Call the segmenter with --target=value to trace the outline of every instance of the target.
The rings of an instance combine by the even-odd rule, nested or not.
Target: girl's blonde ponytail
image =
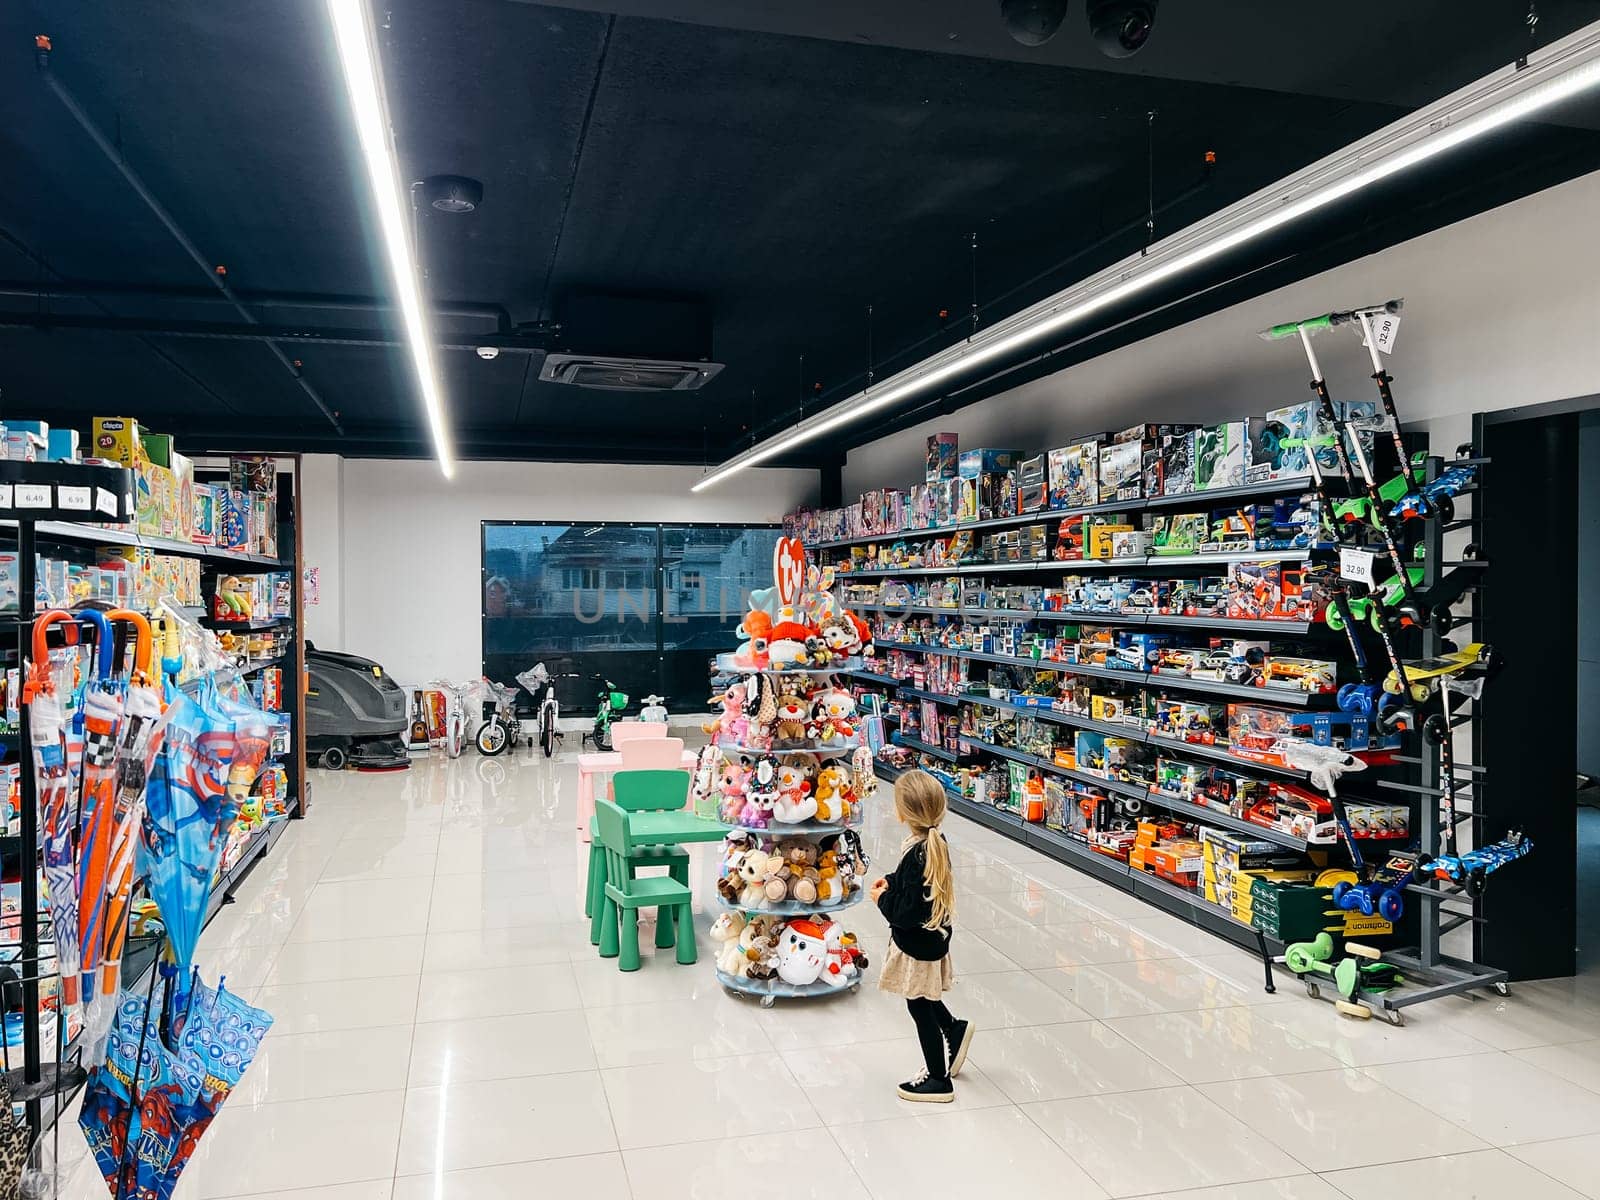
[[[955,909],[953,872],[947,844],[939,827],[946,813],[945,795],[942,787],[933,777],[919,770],[911,770],[896,780],[894,792],[897,814],[911,829],[913,837],[925,843],[924,883],[933,914],[925,927],[936,930],[952,923]]]

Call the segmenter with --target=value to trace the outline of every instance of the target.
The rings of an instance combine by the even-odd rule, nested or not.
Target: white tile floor
[[[406,775],[317,774],[313,817],[294,825],[202,938],[203,967],[277,1016],[260,1056],[203,1141],[177,1192],[181,1200],[249,1196],[262,1200],[484,1200],[552,1194],[668,1200],[760,1192],[835,1200],[995,1196],[1183,1196],[1191,1200],[1323,1200],[1374,1195],[1600,1197],[1600,979],[1519,985],[1510,999],[1448,1000],[1420,1009],[1405,1029],[1343,1020],[1290,985],[1269,997],[1249,956],[1094,880],[956,817],[950,820],[960,905],[953,1007],[981,1027],[953,1106],[910,1107],[892,1089],[921,1062],[902,1003],[869,987],[830,1002],[762,1009],[716,985],[701,913],[701,962],[689,968],[653,954],[635,975],[596,958],[580,916],[587,850],[573,835],[575,767],[523,757],[486,763],[471,756],[454,763],[420,761]],[[879,802],[865,833],[880,869],[893,864],[900,837]],[[68,1158],[66,1197],[106,1195],[88,1163]],[[850,914],[867,952],[881,956],[886,934],[865,905]],[[711,895],[712,851],[696,851],[696,894]]]

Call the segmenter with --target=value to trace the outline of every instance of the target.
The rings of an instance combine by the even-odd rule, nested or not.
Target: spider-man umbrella
[[[50,626],[64,623],[70,640],[77,636],[73,615],[63,610],[50,610],[34,621],[32,655],[24,698],[29,707],[30,737],[38,786],[45,880],[64,1007],[78,1003],[80,954],[77,875],[73,841],[77,823],[67,751],[66,721],[46,642]]]
[[[182,692],[166,711],[163,743],[152,761],[140,834],[148,873],[148,892],[157,905],[166,928],[172,966],[181,988],[185,983],[204,921],[219,857],[238,808],[224,790],[235,743],[234,724]]]
[[[112,621],[129,623],[136,633],[134,665],[124,704],[114,763],[114,793],[111,846],[105,886],[105,935],[101,966],[100,995],[115,996],[119,986],[122,953],[126,938],[134,871],[134,853],[144,812],[145,789],[152,758],[161,745],[165,726],[159,722],[162,700],[149,675],[152,642],[150,625],[141,614],[127,610],[116,610],[107,615]]]
[[[106,1061],[91,1074],[78,1123],[114,1197],[161,1200],[170,1197],[180,1175],[221,1105],[248,1068],[274,1018],[218,986],[215,990],[196,980],[185,1007],[173,1016],[173,1049],[163,1044],[149,997],[123,993],[107,1046]]]
[[[112,682],[113,640],[107,616],[95,610],[84,610],[75,615],[97,631],[97,671],[84,687],[83,712],[84,742],[79,804],[77,883],[79,902],[79,934],[82,993],[86,1001],[96,996],[99,970],[107,932],[106,880],[114,829],[116,736],[124,708],[120,689]]]

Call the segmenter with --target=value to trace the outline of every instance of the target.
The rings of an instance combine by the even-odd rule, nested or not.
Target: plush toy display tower
[[[855,828],[859,807],[875,785],[870,753],[863,744],[851,694],[841,683],[841,673],[858,666],[868,633],[863,622],[837,604],[795,539],[781,539],[774,552],[774,588],[755,592],[739,632],[745,641],[736,652],[718,657],[718,673],[737,676],[714,701],[722,707],[695,775],[695,808],[735,827],[729,835],[716,891],[721,914],[712,927],[718,979],[730,989],[759,996],[767,1007],[777,999],[841,994],[858,986],[867,962],[837,915],[863,899],[867,861]]]

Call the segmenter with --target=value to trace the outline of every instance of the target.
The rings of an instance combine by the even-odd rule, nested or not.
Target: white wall
[[[487,462],[462,462],[453,481],[444,480],[432,462],[308,457],[305,471],[305,563],[321,568],[322,604],[308,612],[308,633],[319,646],[350,651],[379,661],[403,684],[419,684],[433,678],[470,679],[481,674],[480,522],[487,520],[555,520],[774,523],[795,506],[816,501],[816,471],[752,469],[701,496],[688,490],[703,472],[696,467]]]
[[[1547,190],[1141,341],[849,452],[843,494],[920,482],[927,434],[956,431],[962,447],[1013,447],[1032,452],[1143,421],[1217,421],[1256,414],[1309,396],[1305,358],[1295,341],[1265,343],[1256,334],[1275,323],[1404,296],[1402,327],[1391,362],[1397,407],[1405,423],[1427,423],[1433,447],[1448,454],[1471,434],[1468,414],[1600,392],[1600,341],[1593,326],[1600,311],[1600,238],[1593,232],[1600,207],[1600,172]],[[1370,366],[1355,332],[1335,331],[1317,337],[1318,354],[1334,397],[1371,398]]]

